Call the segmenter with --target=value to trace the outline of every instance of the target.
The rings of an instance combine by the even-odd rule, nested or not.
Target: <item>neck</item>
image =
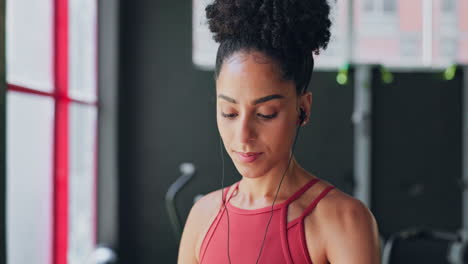
[[[251,206],[267,204],[271,204],[273,201],[277,192],[280,181],[281,184],[277,199],[274,204],[276,204],[285,200],[286,199],[308,180],[310,180],[310,177],[300,165],[296,161],[294,157],[292,157],[290,165],[281,183],[281,179],[288,164],[287,163],[281,168],[276,169],[270,173],[266,174],[262,177],[252,178],[243,177],[239,185],[239,189],[236,195],[242,202],[240,202],[246,206]]]

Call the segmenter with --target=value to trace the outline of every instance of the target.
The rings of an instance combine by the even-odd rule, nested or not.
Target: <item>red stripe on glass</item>
[[[24,93],[33,94],[41,96],[45,96],[52,97],[57,100],[65,101],[69,103],[73,102],[74,103],[80,104],[82,105],[97,106],[98,102],[89,102],[75,99],[68,97],[67,96],[63,94],[40,91],[36,90],[11,84],[8,84],[7,89],[10,91],[14,91]]]
[[[68,0],[54,0],[54,76],[55,90],[54,94],[56,98],[54,138],[54,208],[53,220],[54,222],[53,235],[53,264],[67,264],[68,240],[68,191],[69,157],[69,133],[68,129],[69,125],[69,100],[61,100],[68,97]]]

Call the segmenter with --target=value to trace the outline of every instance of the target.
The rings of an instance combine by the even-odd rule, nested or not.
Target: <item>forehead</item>
[[[281,71],[275,61],[262,53],[261,52],[239,52],[235,53],[224,61],[216,83],[217,94],[221,93],[233,97],[242,101],[242,98],[250,101],[251,99],[272,94],[280,94],[286,97],[290,96],[295,92],[293,81],[286,81],[282,79]]]

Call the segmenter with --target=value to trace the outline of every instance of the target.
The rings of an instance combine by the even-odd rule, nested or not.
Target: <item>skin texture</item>
[[[254,51],[243,51],[234,54],[224,62],[216,82],[217,102],[217,124],[225,148],[242,177],[238,191],[232,195],[230,202],[237,207],[245,209],[256,209],[272,205],[282,174],[288,168],[277,197],[275,204],[283,202],[310,180],[317,177],[303,169],[293,157],[289,168],[288,163],[298,122],[299,109],[303,108],[308,116],[303,124],[308,122],[312,103],[312,93],[308,92],[302,95],[297,95],[294,82],[282,80],[280,72],[275,63],[262,53]],[[314,264],[330,263],[345,264],[373,264],[380,263],[380,249],[377,222],[369,209],[361,202],[335,188],[324,197],[311,214],[305,218],[305,230],[308,250]],[[206,195],[192,207],[185,225],[180,245],[178,263],[183,264],[199,263],[199,252],[204,237],[221,205],[221,189]],[[294,220],[330,183],[322,179],[289,206],[288,221]],[[263,152],[254,163],[243,163],[236,152]],[[274,99],[255,104],[255,100],[273,94],[281,95],[283,99]],[[277,115],[269,120],[263,116]]]

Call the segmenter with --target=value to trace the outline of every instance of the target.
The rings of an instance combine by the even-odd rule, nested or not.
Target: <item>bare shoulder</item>
[[[222,204],[222,189],[213,191],[200,198],[192,207],[187,218],[184,228],[179,249],[178,263],[199,263],[199,251],[205,235],[216,216]],[[226,187],[223,191],[226,192]]]
[[[337,188],[333,188],[317,205],[316,211],[316,218],[320,226],[325,244],[325,250],[328,261],[332,263],[380,263],[380,243],[377,223],[374,216],[367,206],[361,201],[343,192]]]
[[[193,206],[191,210],[196,217],[197,218],[201,218],[202,220],[206,220],[206,217],[212,214],[216,214],[220,208],[222,203],[222,190],[220,189],[211,192],[201,197]],[[226,192],[226,188],[225,187],[224,192]]]
[[[360,225],[369,226],[377,225],[375,219],[372,213],[366,205],[361,201],[347,194],[336,188],[334,188],[328,195],[323,198],[317,206],[317,210],[321,217],[325,222],[330,224],[331,231],[341,228],[352,227],[360,227]]]
[[[348,224],[354,221],[359,220],[365,220],[365,222],[375,220],[371,212],[365,204],[361,201],[343,192],[337,188],[333,188],[317,205],[317,210],[323,217],[327,222],[334,221],[343,222],[343,224]]]

